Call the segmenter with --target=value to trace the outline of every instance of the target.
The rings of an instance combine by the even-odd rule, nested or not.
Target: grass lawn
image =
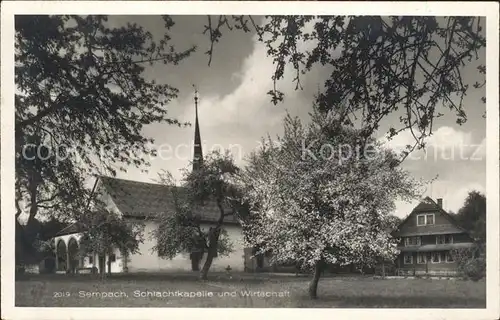
[[[263,308],[270,307],[328,308],[332,307],[349,308],[377,307],[400,308],[485,308],[486,300],[486,288],[485,281],[476,282],[457,280],[395,279],[383,280],[360,276],[354,277],[339,276],[335,277],[325,277],[320,280],[317,300],[310,300],[307,295],[309,277],[297,277],[293,275],[241,274],[233,275],[232,279],[223,274],[212,273],[209,281],[199,281],[196,274],[134,274],[114,275],[103,280],[94,275],[28,275],[16,278],[15,305],[21,307],[251,307]],[[253,296],[244,296],[243,292],[264,292],[271,297]],[[119,297],[105,297],[95,293],[116,293]],[[153,292],[159,292],[159,297],[151,296]]]

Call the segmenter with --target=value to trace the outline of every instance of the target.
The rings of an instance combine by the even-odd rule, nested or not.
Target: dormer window
[[[421,215],[417,215],[417,226],[432,225],[434,225],[434,214],[419,214]]]

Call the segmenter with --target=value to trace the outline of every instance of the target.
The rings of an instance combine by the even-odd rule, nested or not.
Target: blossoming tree
[[[244,227],[248,244],[259,248],[257,254],[271,252],[271,262],[276,264],[296,261],[301,267],[314,270],[314,276],[309,287],[309,296],[316,299],[319,277],[328,263],[344,265],[351,263],[373,265],[379,258],[392,258],[397,254],[396,243],[385,230],[387,216],[394,208],[396,198],[408,200],[418,196],[420,183],[411,178],[408,173],[400,168],[395,154],[372,139],[364,139],[358,130],[346,127],[333,116],[325,117],[318,112],[313,112],[311,125],[304,126],[298,118],[286,117],[284,123],[284,134],[275,141],[267,139],[260,149],[250,156],[249,163],[240,176],[240,180],[246,199],[252,208]]]

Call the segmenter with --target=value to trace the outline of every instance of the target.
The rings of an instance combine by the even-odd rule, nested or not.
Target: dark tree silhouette
[[[145,146],[152,140],[140,134],[143,126],[155,122],[182,125],[178,121],[167,116],[167,104],[177,96],[177,90],[167,84],[158,84],[145,78],[142,72],[146,63],[177,64],[193,52],[194,46],[178,52],[170,44],[170,29],[175,23],[168,17],[164,17],[166,35],[158,42],[154,42],[151,34],[136,24],[128,24],[122,27],[113,27],[108,24],[106,16],[78,16],[18,15],[15,19],[15,82],[16,88],[15,105],[16,167],[17,218],[24,210],[29,211],[28,224],[42,211],[60,212],[67,217],[82,211],[89,192],[84,186],[84,180],[89,174],[99,172],[115,174],[117,170],[125,170],[127,165],[143,166],[148,164],[146,155],[153,153]]]
[[[301,76],[317,65],[332,71],[316,100],[317,105],[324,112],[332,111],[340,116],[346,124],[359,123],[364,136],[368,137],[379,128],[381,121],[389,115],[395,113],[399,115],[399,123],[393,123],[387,134],[392,137],[404,130],[410,130],[415,140],[402,154],[402,160],[414,149],[424,147],[425,138],[432,134],[434,119],[443,115],[447,110],[456,116],[456,123],[461,124],[467,120],[467,113],[462,101],[471,86],[479,89],[485,85],[485,65],[477,64],[480,82],[466,83],[462,73],[464,67],[484,57],[486,42],[483,26],[484,20],[479,17],[394,16],[389,17],[371,16],[268,16],[262,25],[250,16],[219,16],[218,18],[208,17],[204,32],[209,35],[211,45],[208,51],[209,63],[214,52],[214,45],[227,30],[241,30],[245,32],[256,32],[261,42],[265,44],[268,54],[274,61],[275,69],[271,76],[275,84],[268,93],[275,104],[284,100],[284,95],[276,84],[285,76],[285,66],[291,66],[295,73],[293,79],[297,89],[301,88]],[[300,43],[310,43],[313,49],[304,50]],[[307,23],[313,23],[312,31],[306,28]]]
[[[463,206],[459,209],[458,213],[454,216],[461,226],[465,228],[470,233],[473,238],[477,240],[481,243],[486,243],[486,199],[485,195],[477,191],[470,191],[465,201]]]
[[[224,227],[224,222],[233,217],[240,217],[245,214],[245,208],[241,204],[241,195],[235,183],[239,168],[234,164],[234,160],[228,153],[224,154],[214,151],[205,158],[202,165],[196,170],[185,173],[183,187],[177,187],[172,177],[168,172],[160,174],[160,182],[170,187],[172,191],[173,203],[172,213],[159,215],[160,224],[154,235],[157,240],[157,244],[154,248],[161,256],[167,259],[172,258],[177,254],[183,252],[193,253],[193,249],[206,255],[205,261],[200,271],[200,279],[206,280],[214,258],[220,255],[226,255],[232,252],[233,245]],[[201,218],[197,213],[205,209],[201,205],[211,203],[216,207],[216,215],[212,225],[206,230],[202,229]]]

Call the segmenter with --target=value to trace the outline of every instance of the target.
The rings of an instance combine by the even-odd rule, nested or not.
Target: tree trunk
[[[102,265],[102,269],[101,267],[100,272],[101,280],[104,280],[106,275],[106,270],[104,269],[106,269],[105,265],[106,267],[106,262],[104,261]]]
[[[203,280],[207,280],[208,278],[208,272],[210,268],[214,258],[216,256],[217,250],[218,241],[220,230],[220,226],[213,228],[210,229],[209,234],[209,243],[208,248],[207,257],[203,266],[200,273],[200,279]]]
[[[216,202],[219,209],[220,213],[216,226],[209,229],[208,239],[208,243],[207,258],[204,264],[200,273],[200,279],[204,280],[208,279],[207,275],[212,263],[214,258],[217,254],[217,250],[219,237],[222,224],[224,220],[225,214],[224,209],[222,203],[222,197],[218,197]]]
[[[37,215],[38,211],[38,187],[41,183],[41,174],[32,168],[31,169],[30,177],[28,180],[28,184],[30,199],[30,207],[29,214],[27,222],[27,225],[31,225]]]
[[[203,280],[208,280],[208,272],[210,268],[213,261],[214,255],[214,254],[210,252],[207,254],[207,258],[200,273],[200,279]]]
[[[129,255],[127,251],[123,251],[122,253],[121,251],[121,254],[123,258],[122,261],[123,259],[123,271],[124,273],[128,273],[128,261]]]
[[[317,292],[318,284],[320,277],[325,265],[323,260],[319,260],[316,264],[315,266],[313,278],[310,283],[308,292],[311,299],[316,299],[317,297]]]
[[[196,257],[194,252],[191,252],[190,256],[191,264],[192,271],[198,271],[197,268],[197,264]]]
[[[200,264],[203,258],[203,251],[199,252],[200,251],[196,251],[191,253],[191,261],[192,271],[200,271]]]
[[[108,274],[111,275],[111,261],[109,255],[108,258],[107,264],[108,268]]]

